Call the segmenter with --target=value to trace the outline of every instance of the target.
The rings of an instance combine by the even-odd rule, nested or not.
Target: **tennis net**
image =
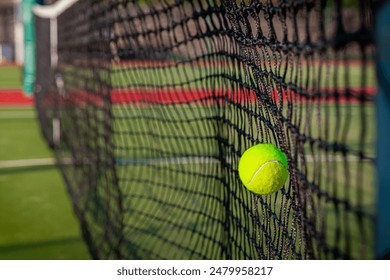
[[[375,184],[374,151],[375,129],[373,100],[376,86],[373,58],[375,48],[373,40],[373,1],[295,1],[283,0],[166,1],[82,0],[67,6],[56,3],[56,12],[46,13],[36,10],[37,58],[36,101],[43,133],[55,152],[91,255],[97,259],[357,259],[374,257]],[[266,196],[255,195],[247,190],[239,180],[237,166],[243,151],[258,143],[273,143],[287,155],[290,179],[278,193]]]

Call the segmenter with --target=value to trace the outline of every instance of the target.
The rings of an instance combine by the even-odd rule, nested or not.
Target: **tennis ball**
[[[257,144],[244,152],[239,162],[238,170],[240,178],[246,188],[255,193],[262,195],[271,194],[279,191],[286,181],[288,177],[288,163],[285,154],[272,144]]]

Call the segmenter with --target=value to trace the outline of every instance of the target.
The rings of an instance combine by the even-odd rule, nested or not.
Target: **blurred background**
[[[33,103],[31,92],[23,93],[23,76],[30,73],[24,73],[23,68],[25,61],[34,57],[25,53],[25,43],[26,36],[23,19],[23,15],[28,19],[31,12],[31,8],[35,3],[42,4],[50,4],[57,1],[51,0],[42,1],[0,0],[0,7],[0,259],[90,259],[89,253],[81,237],[79,226],[73,212],[70,201],[58,169],[54,164],[53,155],[42,138]],[[32,88],[31,84],[26,86]]]
[[[43,94],[50,81],[53,62],[62,58],[57,82],[76,88],[89,106],[74,106],[71,93],[63,99],[72,106],[62,111],[62,126],[76,145],[57,145],[57,156],[68,158],[71,146],[74,158],[82,157],[84,152],[94,160],[97,168],[89,172],[88,161],[73,161],[83,163],[67,173],[68,187],[74,187],[85,178],[97,186],[95,196],[73,196],[73,206],[89,204],[84,214],[94,217],[89,225],[93,237],[89,241],[90,248],[96,247],[94,258],[118,257],[141,258],[136,249],[149,256],[160,257],[161,248],[169,248],[172,256],[191,257],[196,249],[213,248],[200,257],[208,258],[219,250],[237,253],[225,257],[272,256],[279,256],[279,238],[268,238],[274,234],[284,239],[291,226],[294,237],[295,225],[300,225],[300,217],[307,217],[308,232],[302,231],[318,250],[328,257],[374,259],[374,248],[388,252],[389,218],[382,214],[377,221],[375,213],[388,213],[387,193],[377,192],[375,164],[379,163],[388,168],[385,152],[375,155],[376,135],[388,129],[377,129],[375,115],[376,73],[375,52],[365,27],[363,4],[369,1],[328,1],[330,8],[322,7],[323,14],[330,36],[334,28],[338,39],[343,43],[344,32],[350,35],[348,47],[329,49],[326,57],[316,56],[286,61],[282,85],[289,88],[305,80],[308,92],[319,86],[313,97],[301,89],[293,89],[278,114],[272,113],[281,94],[262,101],[257,97],[268,91],[260,87],[262,75],[272,76],[276,62],[270,59],[271,48],[260,54],[256,50],[242,52],[237,36],[222,40],[217,27],[210,33],[206,27],[214,20],[211,15],[193,16],[199,23],[197,36],[183,30],[197,30],[195,20],[181,22],[183,29],[172,28],[165,10],[153,1],[151,9],[124,9],[122,5],[131,1],[82,1],[72,8],[82,13],[96,4],[96,15],[105,15],[107,3],[114,3],[111,8],[115,24],[112,34],[98,30],[81,16],[74,20],[74,10],[68,10],[59,22],[59,41],[74,42],[61,51],[70,55],[57,56],[48,34],[46,49],[42,39],[51,28],[43,29],[35,36],[33,6],[53,4],[55,0],[0,0],[0,259],[91,259],[60,172],[55,165],[54,155],[43,139],[34,105],[35,49],[41,47],[41,64],[50,71],[37,71],[36,98],[41,105],[52,96]],[[283,133],[276,133],[279,117],[288,124],[285,129],[288,137],[292,174],[296,177],[280,195],[282,203],[272,197],[257,197],[245,191],[238,180],[236,168],[239,157],[248,146],[259,141],[284,141]],[[122,193],[117,196],[110,193],[106,196],[106,181],[94,175],[102,169],[108,174],[117,164]],[[102,48],[94,41],[96,34],[110,40],[112,72],[94,63],[102,58]],[[227,93],[234,88],[243,105],[231,97],[223,106],[211,107],[219,91]],[[309,32],[309,20],[301,20],[289,34],[312,36],[321,42],[319,34]],[[142,33],[145,26],[157,34],[163,29],[154,25],[155,6],[162,15],[158,21],[170,31],[160,38]],[[100,205],[115,199],[128,206],[117,210],[127,218],[121,220],[115,211],[110,212]],[[148,89],[172,89],[165,96],[183,96],[177,100],[147,99],[160,91],[144,93]],[[234,17],[245,18],[245,1],[229,1]],[[144,35],[134,49],[130,25]],[[95,93],[107,92],[107,84],[114,98],[98,100]],[[80,43],[86,62],[69,49]],[[111,250],[111,244],[121,244],[122,233],[127,238],[122,250]],[[51,120],[59,108],[48,106],[45,117]],[[201,0],[192,2],[186,13],[197,15],[194,3],[203,4]],[[106,135],[113,138],[114,152],[106,148]],[[243,22],[248,30],[255,29],[257,19]],[[125,222],[124,232],[112,226],[117,220]],[[231,19],[229,29],[232,34],[241,28]],[[201,166],[198,157],[206,158],[213,168]],[[54,122],[48,122],[47,130],[54,140]],[[196,140],[193,145],[184,145],[177,139]],[[163,176],[167,179],[168,192],[160,187]],[[188,156],[190,165],[181,166],[182,155]],[[134,96],[141,96],[141,101],[153,105],[139,106]],[[303,208],[298,207],[300,198],[310,198]],[[157,143],[151,154],[144,143]],[[104,214],[108,212],[114,220],[107,225]],[[188,212],[196,213],[193,219],[181,219]],[[222,189],[227,201],[215,197]],[[278,35],[274,31],[266,35],[268,41]],[[150,17],[141,25],[142,11]],[[91,44],[95,48],[92,57],[87,52]],[[215,90],[212,95],[201,96],[208,89]],[[383,231],[383,238],[374,240],[377,233]],[[223,236],[220,248],[215,235]],[[171,37],[183,43],[173,46]],[[244,3],[240,14],[236,2]],[[276,87],[275,81],[270,79],[268,87]],[[305,250],[298,233],[298,246]],[[211,225],[216,221],[220,230],[215,230]],[[283,29],[281,23],[277,29],[281,37]],[[267,26],[269,22],[264,20],[257,23]],[[382,150],[388,152],[388,145],[384,143]],[[145,204],[139,204],[139,198],[146,199]],[[267,249],[274,239],[277,245]],[[255,253],[253,244],[262,249]],[[154,186],[154,192],[149,197],[149,189]],[[105,105],[113,106],[108,114]],[[84,121],[85,116],[92,120],[90,124]],[[140,4],[145,5],[147,1],[133,1]],[[187,93],[196,93],[192,100]],[[219,169],[214,170],[215,158]],[[158,125],[157,133],[150,131]],[[203,188],[208,184],[216,189]],[[293,190],[300,194],[292,197]],[[138,228],[132,223],[139,220]],[[347,254],[339,254],[344,248]],[[302,1],[306,4],[319,2]],[[172,250],[172,243],[178,250]]]

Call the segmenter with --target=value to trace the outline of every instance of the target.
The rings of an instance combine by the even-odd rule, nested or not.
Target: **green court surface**
[[[308,81],[313,85],[323,88],[327,88],[332,87],[341,88],[347,85],[353,88],[366,87],[372,88],[376,86],[375,68],[373,63],[369,62],[364,68],[352,61],[350,65],[331,63],[325,67],[313,61],[310,65],[304,63],[302,69],[287,69],[284,73],[283,71],[273,72],[269,69],[260,69],[249,68],[251,71],[246,71],[242,66],[234,67],[226,65],[222,62],[215,60],[206,65],[201,65],[186,63],[164,65],[158,66],[151,64],[144,64],[140,63],[119,65],[112,64],[110,78],[113,86],[117,88],[148,87],[153,87],[157,84],[163,87],[176,86],[181,86],[185,88],[201,88],[205,86],[205,81],[214,77],[223,75],[232,78],[240,76],[244,77],[248,75],[253,78],[254,72],[259,71],[269,72],[270,76],[283,76],[286,83],[293,82],[296,77],[301,81]],[[99,72],[95,69],[80,66],[79,68],[67,65],[62,65],[63,74],[70,73],[68,83],[77,84],[77,80],[81,79],[87,82],[86,87],[91,89],[95,88],[94,80],[91,78]],[[101,71],[102,79],[105,79],[106,71]]]
[[[113,67],[111,77],[112,81],[116,87],[140,86],[141,85],[146,86],[154,81],[158,81],[160,85],[166,85],[179,84],[190,87],[198,87],[203,85],[200,78],[206,75],[217,75],[221,70],[226,71],[226,67],[221,64],[217,64],[213,67],[198,66],[190,65],[173,65],[174,67],[168,67],[153,68],[141,65],[138,67],[131,66],[127,67]],[[315,63],[311,69],[313,70],[309,73],[304,68],[301,77],[304,81],[309,78],[311,80],[316,79],[320,75],[322,83],[320,87],[328,87],[327,80],[337,78],[331,82],[340,87],[344,87],[346,73],[348,73],[349,81],[349,85],[353,87],[357,87],[361,86],[362,76],[364,75],[366,82],[365,87],[373,87],[376,85],[375,68],[372,63],[368,63],[363,72],[361,67],[353,64],[349,67],[341,64],[330,64],[326,69],[319,74],[319,65]],[[8,88],[17,89],[21,88],[22,70],[20,67],[12,66],[2,66],[0,69],[0,89],[6,89]],[[235,70],[231,67],[230,75],[245,75],[243,69],[239,68]],[[81,69],[82,76],[93,75],[85,69]],[[290,70],[286,75],[287,82],[292,74]],[[182,81],[192,81],[187,84],[182,84]],[[67,69],[73,70],[72,66]],[[336,76],[336,66],[338,71]]]
[[[215,140],[217,131],[213,131],[213,110],[208,110],[199,106],[184,105],[169,109],[165,107],[162,114],[157,114],[161,108],[157,106],[129,107],[115,107],[114,140],[117,156],[120,160],[118,170],[125,201],[129,208],[126,214],[126,232],[136,241],[136,245],[128,244],[134,257],[165,258],[173,258],[181,246],[187,247],[204,233],[210,241],[205,247],[212,251],[218,250],[214,238],[223,231],[223,221],[218,218],[212,221],[210,212],[218,217],[221,207],[219,198],[218,165],[210,157],[218,158],[218,146]],[[362,112],[360,105],[324,104],[319,108],[311,108],[306,104],[302,104],[301,125],[302,132],[317,138],[326,135],[329,142],[347,143],[352,156],[344,159],[339,153],[325,152],[317,147],[310,147],[309,142],[304,145],[306,159],[305,163],[298,160],[299,167],[308,180],[319,184],[319,191],[327,194],[332,198],[349,201],[352,206],[373,216],[375,211],[375,170],[372,162],[359,160],[356,151],[362,150],[368,157],[374,157],[375,131],[375,107],[371,104],[366,104]],[[314,212],[318,215],[317,225],[327,240],[328,244],[337,248],[344,248],[354,242],[360,242],[358,247],[356,243],[351,253],[354,258],[373,258],[374,227],[371,219],[366,217],[359,220],[355,214],[342,207],[335,209],[332,199],[320,198],[313,192],[313,202],[317,207]],[[149,251],[159,237],[156,233],[156,229],[167,238],[170,254],[147,256],[141,254]],[[266,199],[277,216],[282,212],[281,199],[273,201],[274,195]],[[248,114],[241,114],[241,119],[234,121],[242,123],[252,123],[254,127],[247,130],[256,131],[256,119],[249,120]],[[244,205],[249,203],[249,195],[243,187],[236,190]],[[245,142],[238,139],[239,135],[233,132],[225,139],[232,145]],[[235,170],[238,163],[238,157],[232,153],[227,160]],[[216,198],[214,203],[205,204],[203,197],[211,196]],[[348,228],[348,236],[340,236],[340,228]],[[205,218],[197,226],[194,218],[198,215]],[[189,257],[201,256],[203,248],[200,248]],[[185,114],[187,123],[184,127],[179,117]],[[242,205],[237,201],[234,209],[242,209]],[[242,221],[249,229],[253,226],[247,221]],[[178,220],[186,220],[179,226],[174,222]],[[193,235],[192,239],[182,238],[186,235]],[[153,215],[144,209],[154,209]],[[231,130],[239,124],[231,123]],[[349,223],[342,224],[347,216]],[[143,166],[134,163],[137,159]],[[186,145],[179,139],[186,139]],[[281,229],[275,225],[275,232]],[[157,158],[163,154],[167,158]],[[364,118],[364,127],[360,118]],[[338,132],[341,127],[343,133]],[[178,198],[173,201],[171,197]]]
[[[188,246],[202,239],[202,235],[207,235],[210,241],[188,258],[201,256],[205,250],[217,251],[214,240],[223,230],[223,220],[211,220],[195,221],[195,213],[201,213],[204,217],[212,213],[218,216],[219,207],[217,199],[214,204],[202,204],[202,197],[211,194],[203,190],[204,185],[211,188],[218,185],[217,179],[219,170],[212,157],[218,157],[219,150],[216,127],[215,109],[210,105],[208,109],[194,105],[174,105],[171,110],[166,106],[162,110],[161,105],[140,107],[122,104],[112,109],[115,120],[113,126],[115,151],[118,162],[118,174],[121,179],[120,186],[125,195],[125,234],[133,237],[137,244],[127,243],[125,250],[131,250],[132,258],[174,258],[182,246]],[[0,259],[90,259],[88,251],[81,237],[79,226],[71,206],[71,202],[58,169],[51,164],[37,167],[0,168]],[[322,150],[311,147],[308,142],[304,147],[308,162],[298,162],[300,167],[305,166],[304,174],[310,182],[318,180],[321,190],[333,197],[350,200],[352,205],[363,205],[363,211],[373,214],[375,201],[375,176],[372,162],[357,162],[356,151],[362,150],[366,155],[373,156],[375,139],[375,108],[368,104],[363,111],[359,105],[347,106],[322,103],[320,109],[313,103],[296,104],[293,122],[300,123],[301,133],[317,138],[325,137],[329,142],[347,143],[355,157],[345,159],[331,153],[329,158]],[[42,139],[35,110],[22,108],[0,108],[0,161],[43,159],[52,158],[53,154]],[[111,78],[115,87],[145,86],[152,81],[164,77],[169,77],[160,81],[160,85],[174,85],[186,80],[193,81],[183,87],[202,87],[200,78],[207,74],[213,75],[212,68],[181,66],[167,70],[159,69],[128,69],[121,73],[114,69]],[[364,258],[372,258],[373,226],[362,232],[357,223],[342,226],[349,227],[350,236],[341,238],[335,234],[335,228],[339,227],[340,217],[349,217],[352,222],[356,217],[342,209],[336,214],[330,201],[314,201],[319,207],[317,214],[325,218],[317,220],[330,245],[342,247],[350,240],[362,240],[361,235],[365,236],[367,241]],[[240,119],[232,117],[231,129],[247,123],[248,133],[259,139],[256,117],[237,111],[223,113],[241,115]],[[169,237],[163,249],[166,253],[159,255],[147,255],[147,248],[157,243],[156,231]],[[20,72],[14,66],[11,78],[0,80],[0,88],[20,88]],[[351,86],[360,86],[360,71],[353,67],[349,70]],[[369,66],[366,86],[375,86],[373,67]],[[234,131],[229,136],[228,142],[245,144]],[[250,194],[242,187],[236,191],[245,200],[250,199]],[[85,140],[104,145],[103,138],[95,138],[94,134],[90,134],[91,138]],[[155,193],[147,185],[158,185],[165,193]],[[237,164],[237,155],[226,159],[234,168]],[[73,117],[62,121],[62,126],[73,125]],[[155,209],[154,219],[144,208]],[[98,125],[103,124],[103,115],[97,114]],[[211,196],[218,197],[220,189],[214,188]],[[282,205],[270,203],[278,213]],[[145,166],[134,164],[134,160],[148,165],[146,173]],[[185,218],[186,222],[179,225],[174,222]],[[172,197],[178,198],[172,204],[168,203]],[[363,256],[358,252],[352,251],[353,256]],[[237,204],[234,209],[242,209],[242,205]],[[81,115],[86,112],[87,108],[81,108]],[[185,113],[186,126],[181,118]],[[183,155],[194,155],[185,160]],[[342,78],[337,85],[344,86]],[[236,148],[244,151],[244,145]],[[191,185],[190,190],[181,187]],[[334,71],[330,65],[329,74]],[[92,107],[90,114],[96,113]],[[158,175],[150,177],[151,172]],[[0,71],[8,71],[1,67]],[[251,110],[259,109],[255,106]]]
[[[19,89],[21,88],[22,74],[22,70],[20,67],[14,66],[1,66],[0,69],[0,89],[5,89],[10,88],[15,89]]]
[[[196,237],[205,234],[212,240],[222,231],[223,221],[205,220],[199,224],[187,218],[196,212],[205,215],[219,211],[218,203],[207,205],[201,204],[202,196],[211,194],[203,191],[203,186],[214,187],[219,170],[210,156],[217,155],[218,146],[204,145],[208,142],[206,131],[198,129],[201,125],[211,128],[213,111],[196,106],[184,105],[175,107],[171,115],[168,109],[162,120],[156,116],[158,108],[146,107],[131,108],[123,107],[115,107],[114,114],[116,121],[113,127],[117,136],[114,140],[118,159],[122,159],[117,170],[122,179],[121,187],[126,195],[125,202],[127,210],[125,217],[126,228],[125,232],[139,242],[137,246],[130,244],[123,245],[131,249],[134,258],[174,258],[177,252],[174,248],[187,242],[197,242]],[[0,259],[80,259],[89,258],[88,252],[81,238],[79,228],[60,174],[57,168],[48,164],[48,166],[15,168],[0,168]],[[6,148],[0,150],[0,161],[51,158],[52,153],[41,137],[34,109],[2,108],[0,112],[0,131],[7,131],[0,136],[1,146]],[[363,194],[363,205],[369,213],[373,213],[375,195],[374,191],[374,171],[371,163],[363,163],[364,176],[358,173],[356,158],[344,161],[332,156],[327,160],[333,162],[331,170],[324,169],[321,184],[322,190],[342,199],[350,199],[353,206],[356,201],[355,193],[359,192]],[[349,123],[344,125],[348,128],[342,137],[353,148],[358,148],[361,127],[359,106],[338,106],[339,115],[330,113],[327,118],[330,139],[339,140],[336,129],[340,120],[350,119]],[[169,232],[173,230],[176,220],[185,216],[187,221],[177,233],[167,234],[170,238],[166,246],[170,253],[165,255],[145,256],[139,247],[152,245],[156,240],[153,234],[157,228],[162,232]],[[365,118],[367,124],[365,153],[372,155],[375,137],[374,124],[374,107],[367,104]],[[326,235],[336,244],[345,240],[338,241],[334,236],[335,221],[341,221],[333,215],[331,204],[322,200],[320,212],[326,216]],[[310,149],[308,151],[306,176],[311,180],[315,180],[318,168],[313,164],[321,162],[321,154],[317,154],[317,160],[313,162]],[[150,178],[147,172],[139,172],[142,166],[126,161],[132,155],[139,159],[148,161],[148,170],[160,175]],[[158,216],[151,220],[137,219],[135,213],[146,218],[145,205],[137,203],[145,199],[147,207],[155,209]],[[137,143],[137,135],[146,135],[149,127],[159,127],[152,136],[145,140],[145,149],[140,148],[141,143]],[[366,258],[372,258],[372,230],[367,229],[367,251]],[[177,115],[187,114],[188,125],[179,129],[174,129],[178,122]],[[315,136],[323,134],[316,126],[316,122],[309,122],[310,117],[301,117],[313,127],[309,130]],[[350,238],[359,240],[360,230],[354,223],[350,228]],[[147,187],[149,183],[158,184],[165,195],[151,192]],[[320,111],[320,115],[325,114],[326,110],[334,113],[335,105],[324,105]],[[149,146],[153,137],[159,137],[160,143],[154,147],[159,153],[153,153],[153,145]],[[178,197],[174,204],[162,203],[165,197]],[[244,197],[250,197],[243,187],[237,191]],[[211,241],[205,250],[218,250]],[[180,156],[193,154],[201,157],[184,159]],[[124,152],[133,148],[138,147],[136,155]],[[180,144],[182,138],[188,138],[189,144],[184,146]],[[345,177],[345,168],[351,171],[350,180]],[[183,237],[191,232],[196,235],[188,240]],[[163,151],[167,158],[159,159],[157,155]],[[236,166],[238,158],[230,158],[231,163]],[[190,190],[182,188],[189,183],[193,186]],[[218,197],[219,191],[216,187],[213,196]],[[351,215],[340,209],[341,215]],[[345,189],[346,184],[355,189]],[[246,115],[242,121],[249,122]],[[281,205],[275,204],[276,209],[280,209]],[[134,177],[134,173],[143,175]],[[134,188],[141,185],[146,188]],[[238,141],[230,138],[233,143]],[[198,251],[199,256],[204,252]],[[137,192],[130,192],[131,188]],[[326,168],[325,164],[320,168]]]
[[[14,168],[0,167],[0,259],[90,259],[89,254],[82,238],[77,220],[73,212],[69,198],[59,171],[55,166],[49,164],[45,166],[30,166]],[[24,159],[52,158],[53,155],[42,139],[35,114],[34,109],[8,108],[0,108],[0,129],[1,133],[0,142],[0,162],[6,162],[17,160],[22,163]]]

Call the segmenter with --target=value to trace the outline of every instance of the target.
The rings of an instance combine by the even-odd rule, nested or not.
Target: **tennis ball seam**
[[[253,175],[249,182],[247,183],[246,184],[246,185],[250,185],[256,177],[263,167],[264,167],[268,164],[271,163],[275,163],[275,162],[280,164],[284,167],[283,163],[277,160],[270,160],[265,162],[264,162]]]

